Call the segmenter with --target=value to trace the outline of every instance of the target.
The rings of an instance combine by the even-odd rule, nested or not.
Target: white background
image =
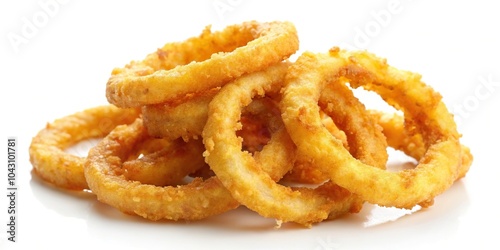
[[[17,243],[7,242],[7,195],[0,197],[0,249],[79,249],[113,247],[123,249],[195,249],[199,248],[240,249],[251,248],[268,249],[432,249],[457,247],[491,249],[500,247],[497,227],[500,223],[498,195],[500,188],[500,168],[498,160],[500,88],[499,9],[494,1],[389,1],[279,1],[221,0],[187,1],[69,1],[42,0],[38,1],[1,1],[0,6],[0,64],[2,115],[2,151],[6,162],[6,142],[8,135],[18,138],[18,222]],[[367,204],[360,213],[317,225],[308,230],[289,224],[278,230],[273,229],[274,221],[262,218],[251,211],[240,209],[201,222],[151,222],[135,217],[123,215],[112,208],[98,202],[92,194],[66,192],[50,187],[31,175],[28,150],[31,139],[48,122],[83,109],[106,103],[105,84],[113,68],[123,66],[131,60],[142,58],[167,42],[178,41],[197,35],[210,23],[216,31],[227,25],[253,19],[261,21],[290,20],[296,24],[300,40],[300,51],[326,52],[332,46],[366,49],[388,59],[392,66],[422,73],[424,81],[440,92],[451,111],[455,113],[464,144],[470,146],[475,157],[471,170],[466,177],[436,199],[434,206],[417,212],[380,208]],[[0,173],[0,186],[6,190],[7,167],[5,162]]]

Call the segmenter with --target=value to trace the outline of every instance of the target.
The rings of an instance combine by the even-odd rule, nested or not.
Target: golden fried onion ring
[[[378,124],[382,127],[384,135],[386,136],[388,145],[396,150],[402,151],[407,155],[417,160],[417,161],[421,159],[425,153],[425,146],[421,134],[412,134],[407,129],[404,123],[404,117],[395,113],[392,114],[374,110],[369,110],[370,114],[377,120]],[[457,178],[458,179],[464,177],[468,171],[473,161],[473,157],[468,147],[462,144],[461,145],[461,154],[462,152],[461,164]]]
[[[125,161],[122,166],[124,176],[131,180],[138,181],[144,184],[149,184],[159,186],[176,185],[181,184],[185,176],[190,174],[196,171],[205,165],[204,159],[202,155],[205,149],[204,146],[200,140],[191,140],[186,142],[182,140],[177,140],[158,151],[149,153],[139,158]]]
[[[461,152],[458,133],[452,117],[441,100],[441,96],[420,80],[421,76],[410,72],[401,71],[387,65],[386,61],[366,52],[350,53],[334,48],[327,55],[308,53],[302,54],[290,68],[281,103],[283,118],[289,132],[299,151],[311,158],[322,172],[326,174],[337,184],[360,196],[368,202],[385,206],[391,206],[403,208],[411,208],[419,203],[425,204],[444,191],[458,178],[461,161]],[[391,172],[365,164],[353,158],[347,150],[343,148],[341,142],[329,134],[322,124],[318,113],[319,109],[318,100],[325,85],[333,79],[347,77],[352,87],[362,86],[367,89],[377,92],[389,104],[404,111],[406,123],[410,128],[409,132],[421,132],[426,150],[415,169]]]
[[[416,160],[420,160],[425,153],[425,146],[421,134],[410,134],[404,123],[404,117],[396,113],[386,113],[376,110],[368,110],[369,114],[374,117],[378,124],[382,127],[382,131],[386,138],[388,146],[400,151]],[[283,180],[300,183],[313,184],[319,184],[327,180],[324,174],[318,170],[315,166],[307,163],[298,165],[296,161],[293,170],[283,177]],[[459,174],[457,179],[465,176],[469,169],[473,161],[473,157],[468,147],[464,145],[461,145],[462,155],[462,160]],[[332,124],[325,124],[324,119],[323,120],[323,124],[330,132],[335,131],[339,131],[338,128],[332,128]],[[334,136],[339,139],[340,139],[345,146],[347,142],[345,137]]]
[[[212,88],[220,86],[244,74],[262,70],[287,58],[298,49],[298,39],[295,27],[291,22],[267,22],[263,23],[251,21],[240,24],[229,26],[221,31],[212,33],[209,27],[198,37],[194,37],[179,43],[169,43],[155,53],[150,54],[143,62],[134,62],[122,69],[115,69],[107,83],[106,95],[109,102],[120,107],[137,107],[150,104],[156,104],[179,98],[187,94],[205,91]]]
[[[77,190],[82,190],[88,188],[83,172],[84,157],[80,157],[66,152],[64,150],[82,141],[93,138],[100,138],[105,136],[118,125],[130,123],[134,121],[139,115],[138,109],[121,109],[111,105],[106,105],[87,109],[83,111],[58,119],[48,124],[33,138],[29,149],[30,161],[36,173],[46,181],[62,188]]]
[[[166,103],[142,106],[142,112],[144,123],[150,135],[154,137],[170,139],[176,139],[180,137],[186,140],[200,136],[207,119],[208,113],[208,104],[213,98],[218,91],[218,89],[213,89],[206,92],[183,99],[183,101],[179,103]]]

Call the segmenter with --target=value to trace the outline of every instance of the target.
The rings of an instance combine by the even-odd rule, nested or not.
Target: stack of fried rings
[[[472,156],[468,148],[460,143],[456,125],[437,92],[421,81],[420,75],[390,67],[385,60],[367,52],[347,51],[333,48],[325,54],[305,52],[293,63],[286,60],[298,50],[298,38],[294,25],[288,22],[261,22],[249,21],[213,33],[208,26],[201,35],[182,42],[169,43],[140,61],[134,61],[122,68],[114,69],[107,85],[106,96],[112,105],[96,107],[56,120],[35,136],[30,147],[30,159],[36,173],[45,180],[61,188],[92,191],[99,200],[129,214],[134,214],[152,220],[198,220],[222,213],[242,205],[265,217],[276,219],[278,226],[283,222],[293,222],[307,226],[348,213],[358,213],[365,202],[397,208],[427,207],[433,204],[434,197],[444,192],[458,179],[465,176],[472,162]],[[359,87],[376,92],[390,105],[403,112],[404,116],[367,109],[354,95],[351,88]],[[419,161],[415,168],[397,171],[386,170],[388,146],[401,151]],[[84,158],[71,155],[64,150],[82,141],[96,137],[101,139]]]

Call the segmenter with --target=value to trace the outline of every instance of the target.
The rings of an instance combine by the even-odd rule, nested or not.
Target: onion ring
[[[161,187],[130,180],[122,173],[121,165],[128,152],[133,148],[135,144],[147,138],[147,133],[142,124],[142,120],[138,120],[129,126],[119,126],[90,151],[85,165],[84,172],[90,188],[100,201],[110,205],[127,214],[135,214],[150,220],[168,219],[173,220],[199,220],[237,208],[239,204],[224,187],[216,176],[203,180],[197,177],[189,184],[173,187],[174,186]],[[293,156],[294,148],[286,145],[293,145],[290,140],[285,142],[267,144],[260,157],[264,160],[272,163],[267,166],[274,176],[283,176],[289,169],[285,166],[291,166],[291,162],[287,164]],[[280,133],[275,134],[276,141],[290,139],[283,128]],[[265,153],[268,146],[270,153]],[[284,150],[283,145],[289,148]]]
[[[396,113],[392,114],[385,113],[373,110],[369,110],[370,114],[377,120],[379,125],[383,128],[383,132],[387,139],[388,145],[389,146],[395,149],[403,152],[407,155],[417,160],[417,161],[421,159],[425,153],[425,146],[421,134],[410,134],[410,132],[405,129],[404,118]],[[462,155],[459,173],[457,179],[463,178],[468,171],[473,161],[473,157],[468,147],[462,144],[461,145],[461,153]]]
[[[461,158],[459,135],[452,117],[441,100],[441,96],[420,80],[420,76],[409,72],[401,71],[387,65],[386,61],[366,52],[348,53],[335,48],[326,55],[307,53],[302,54],[290,68],[281,104],[283,116],[287,129],[300,152],[311,157],[323,173],[327,174],[337,184],[360,196],[366,201],[383,206],[391,206],[403,208],[411,208],[418,204],[425,204],[444,191],[456,180],[460,168]],[[324,86],[333,79],[346,77],[353,88],[360,86],[379,93],[384,100],[397,109],[402,109],[405,113],[405,119],[412,129],[418,130],[422,135],[426,147],[426,151],[416,168],[395,173],[372,167],[354,159],[342,146],[341,142],[329,134],[327,130],[322,126],[320,118],[317,114],[319,97]]]
[[[193,37],[181,43],[170,43],[149,56],[142,63],[133,63],[123,69],[115,69],[107,83],[106,95],[109,102],[120,107],[137,107],[150,104],[157,104],[178,98],[190,93],[202,92],[212,88],[218,87],[244,74],[262,70],[289,57],[298,49],[298,39],[295,27],[291,22],[273,22],[261,23],[252,21],[226,27],[223,31],[212,33],[209,27],[204,31],[200,37]]]
[[[255,161],[250,154],[241,150],[241,143],[235,133],[242,109],[249,104],[254,96],[263,96],[270,87],[267,83],[250,82],[242,85],[236,82],[224,86],[210,103],[208,119],[203,131],[202,137],[207,150],[205,154],[207,162],[223,184],[239,202],[262,216],[276,219],[278,223],[291,221],[307,226],[328,218],[332,218],[350,211],[355,212],[359,211],[363,202],[362,200],[331,182],[326,183],[315,189],[311,189],[302,187],[292,188],[280,185],[274,181],[261,169],[262,165]],[[346,116],[351,116],[361,119],[365,113],[347,114],[331,109],[326,110],[332,114],[342,116],[347,119],[346,124],[357,120]],[[352,152],[369,162],[376,163],[372,153],[365,154],[358,150]],[[364,106],[354,105],[352,110],[366,111]],[[385,152],[385,140],[384,136],[376,138],[383,142],[381,148]],[[350,131],[355,136],[364,135],[358,131]],[[352,96],[346,96],[346,102],[354,102],[349,97],[356,99]],[[362,136],[358,136],[357,142],[363,141]],[[369,124],[367,119],[361,126]],[[382,132],[374,129],[370,132]],[[373,150],[368,145],[367,150]]]
[[[377,110],[368,110],[371,116],[373,116],[377,122],[382,128],[383,133],[387,139],[388,146],[400,151],[416,160],[420,160],[425,153],[425,146],[421,134],[410,134],[405,128],[404,117],[395,113],[391,114],[382,112]],[[290,182],[294,182],[310,184],[318,184],[322,183],[327,179],[324,174],[312,165],[310,164],[298,164],[296,162],[292,171],[283,177],[283,180]],[[473,157],[469,148],[462,144],[461,146],[462,154],[462,160],[459,174],[457,179],[463,178],[468,171],[473,161]],[[338,128],[332,128],[331,124],[325,124],[323,119],[323,125],[331,132],[334,130],[338,130]],[[345,138],[333,135],[337,138],[341,140],[345,147],[347,143]]]
[[[135,109],[121,109],[111,105],[105,105],[92,108],[58,119],[51,123],[49,123],[33,138],[29,149],[30,161],[36,173],[46,181],[53,184],[58,187],[75,190],[82,190],[88,188],[83,172],[84,157],[80,157],[66,152],[64,150],[80,142],[88,139],[104,137],[117,125],[131,123],[139,116],[139,112]]]
[[[159,186],[176,185],[181,183],[185,176],[194,172],[206,165],[202,154],[205,149],[200,140],[191,140],[187,142],[177,140],[167,147],[155,152],[145,155],[141,158],[125,161],[122,166],[124,176],[131,180],[139,181],[143,184],[149,184]]]
[[[267,122],[270,119],[266,116],[273,115],[280,115],[280,112],[276,102],[270,98],[267,97],[252,101],[250,105],[246,107],[242,115],[241,120],[242,128],[236,132],[237,136],[242,138],[242,149],[255,155],[260,153],[265,145],[269,143],[271,136],[271,132],[268,127]],[[200,177],[204,179],[207,179],[215,175],[208,164],[207,165],[188,176],[193,177]],[[282,176],[272,176],[273,179],[280,179]],[[208,103],[206,103],[207,108],[208,110]],[[205,119],[202,124],[206,123]],[[266,109],[266,112],[261,111]]]
[[[217,88],[198,95],[192,96],[178,103],[166,103],[142,106],[142,112],[144,123],[150,135],[154,137],[163,138],[174,140],[180,137],[187,141],[191,138],[197,139],[201,133],[206,122],[208,114],[208,104],[219,90]]]

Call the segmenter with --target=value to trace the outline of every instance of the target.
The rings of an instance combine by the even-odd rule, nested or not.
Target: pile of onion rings
[[[212,33],[209,26],[200,35],[181,42],[170,42],[140,61],[133,61],[122,68],[114,69],[106,85],[106,96],[111,105],[96,107],[67,116],[50,123],[33,138],[29,151],[34,173],[59,188],[91,191],[97,199],[127,214],[137,215],[150,220],[199,220],[228,211],[242,205],[264,217],[276,219],[278,228],[283,222],[292,222],[307,226],[346,214],[359,212],[366,202],[376,205],[409,209],[415,206],[429,207],[436,196],[444,192],[457,180],[465,176],[471,166],[473,158],[469,148],[460,143],[460,136],[452,116],[436,91],[422,81],[420,75],[391,67],[386,60],[365,51],[348,51],[335,47],[324,53],[303,52],[294,63],[287,59],[298,50],[299,42],[295,26],[289,22],[266,22],[248,21]],[[368,109],[354,94],[353,89],[360,87],[377,93],[390,105],[405,115]],[[414,168],[395,171],[386,168],[389,157],[387,147],[401,151],[418,162]],[[99,142],[89,150],[87,157],[77,157],[64,150],[89,138],[98,138]]]

